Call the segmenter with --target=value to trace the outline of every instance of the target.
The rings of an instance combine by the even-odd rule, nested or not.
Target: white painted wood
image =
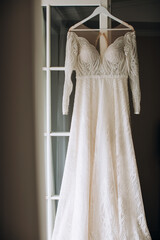
[[[50,136],[70,136],[70,132],[52,132],[51,131]],[[44,133],[44,136],[47,136],[47,133]]]
[[[66,67],[51,67],[50,64],[51,51],[50,40],[51,25],[50,20],[50,6],[99,6],[100,4],[100,0],[62,0],[42,0],[42,6],[46,6],[47,11],[46,12],[46,66],[41,69],[46,72],[46,105],[47,103],[46,110],[47,114],[46,119],[47,129],[44,135],[46,137],[47,141],[47,147],[46,166],[46,170],[47,174],[46,178],[47,184],[47,194],[46,198],[47,204],[47,240],[51,240],[52,235],[55,210],[53,207],[53,201],[55,201],[59,200],[59,195],[54,195],[54,191],[55,192],[53,188],[54,184],[54,178],[52,169],[52,152],[51,145],[52,137],[59,137],[59,136],[63,137],[70,136],[70,132],[51,132],[51,71],[64,71]],[[101,26],[102,28],[102,23]]]
[[[51,135],[49,136],[70,136],[70,132],[53,132],[49,134]]]
[[[47,69],[47,67],[43,67],[42,69],[43,71],[47,71],[48,68],[49,68],[50,71],[64,71],[65,69],[65,67],[48,67]]]
[[[54,200],[59,200],[59,195],[55,195],[51,197],[52,202]],[[48,200],[48,196],[46,196],[46,200]]]
[[[65,67],[50,67],[50,70],[53,71],[64,71],[65,69]]]
[[[55,195],[50,198],[53,200],[59,200],[59,195]]]
[[[41,2],[42,4],[40,5],[45,6],[49,5],[52,6],[87,6],[85,5],[90,6],[95,6],[100,4],[100,1],[98,0],[42,0]]]
[[[98,15],[100,15],[100,29],[89,29],[89,31],[101,30],[101,32],[106,32],[107,30],[116,30],[111,28],[109,29],[108,28],[109,26],[108,17],[114,20],[127,27],[128,29],[133,30],[134,30],[134,28],[126,22],[114,16],[107,10],[108,6],[108,2],[101,1],[101,5],[103,2],[103,7],[102,5],[97,7],[93,12],[93,13],[84,19],[82,20],[70,27],[69,31],[77,31],[77,29],[76,28],[80,26],[84,23],[88,21]],[[106,47],[106,42],[102,34],[102,38],[100,35],[100,52],[101,56],[103,55],[107,46]],[[82,31],[85,29],[79,29]],[[119,28],[120,31],[121,28]],[[124,29],[124,28],[122,29],[123,31]]]
[[[46,63],[47,67],[46,78],[46,104],[47,104],[46,108],[47,108],[46,112],[47,116],[46,115],[47,121],[46,119],[47,127],[47,154],[46,158],[47,176],[46,175],[47,183],[48,202],[47,207],[47,239],[49,240],[51,239],[52,229],[53,220],[52,217],[52,205],[51,196],[52,192],[51,185],[52,187],[51,180],[51,165],[51,140],[50,136],[51,122],[51,77],[49,68],[50,64],[50,6],[47,6],[46,13],[47,13],[46,20],[46,45],[47,43],[46,50],[46,58],[47,56]]]
[[[83,29],[83,31],[88,31],[86,32],[91,31],[100,31],[98,30],[107,31],[105,30],[109,31],[107,30],[117,31],[124,30],[122,31],[129,29],[127,30],[131,30],[131,28],[117,28],[119,29],[107,28],[108,29],[104,28],[99,28],[95,29]],[[78,31],[77,32],[79,31],[82,32],[82,29],[74,29],[74,31]]]
[[[110,11],[106,10],[108,9],[102,6],[100,6],[96,8],[91,15],[79,22],[72,26],[69,30],[70,31],[74,31],[74,29],[86,22],[98,15],[101,14],[103,14],[118,22],[131,29],[132,30],[134,30],[132,26],[118,18],[114,16],[110,13],[108,12]],[[95,29],[91,29],[89,30],[95,31]],[[81,31],[83,30],[82,28]]]

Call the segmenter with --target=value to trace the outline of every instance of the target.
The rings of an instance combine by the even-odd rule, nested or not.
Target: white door
[[[74,89],[70,99],[70,107],[69,116],[62,115],[62,97],[64,81],[64,65],[65,55],[66,35],[69,27],[91,14],[95,8],[101,4],[109,9],[109,1],[91,0],[43,0],[42,3],[44,34],[44,61],[43,65],[45,100],[45,130],[44,134],[45,142],[45,156],[46,188],[47,226],[47,239],[50,240],[53,231],[54,223],[59,196],[64,167],[65,159],[69,137],[74,98],[76,79],[73,78]],[[91,28],[104,28],[108,26],[106,17],[102,16],[97,16],[85,24]]]

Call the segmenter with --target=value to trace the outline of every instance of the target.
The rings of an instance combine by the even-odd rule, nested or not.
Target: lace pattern
[[[135,114],[139,114],[140,112],[140,101],[141,97],[139,79],[139,67],[137,50],[136,41],[136,37],[135,32],[133,32],[131,37],[129,34],[125,35],[125,44],[124,49],[126,57],[127,64],[129,77],[130,81],[130,84],[132,92],[134,109]]]
[[[76,70],[77,59],[78,51],[78,46],[75,38],[71,37],[68,33],[67,37],[66,50],[65,67],[65,77],[64,90],[63,95],[62,108],[63,114],[68,114],[69,100],[70,95],[72,91],[73,85],[71,79],[71,75],[73,70]]]
[[[65,79],[63,101],[63,113],[68,114],[69,98],[72,90],[71,73],[75,69],[77,78],[73,113],[66,159],[59,200],[52,240],[152,240],[147,225],[144,209],[132,137],[130,123],[130,114],[128,90],[128,81],[131,88],[135,113],[140,113],[140,92],[138,66],[138,61],[135,32],[128,32],[123,36],[116,39],[106,50],[102,58],[97,49],[84,38],[77,36],[74,32],[69,32],[67,36],[65,71]]]
[[[134,110],[135,114],[140,114],[140,101],[141,97],[139,81],[139,70],[137,50],[136,41],[136,37],[135,32],[128,32],[123,36],[117,38],[113,43],[109,45],[104,54],[104,58],[101,58],[99,53],[95,47],[87,39],[80,37],[74,32],[68,32],[67,37],[66,51],[65,70],[65,80],[63,98],[62,110],[63,114],[68,114],[69,101],[69,97],[71,93],[72,89],[71,73],[75,69],[77,77],[90,76],[94,76],[96,75],[117,78],[123,76],[129,77],[133,100]]]

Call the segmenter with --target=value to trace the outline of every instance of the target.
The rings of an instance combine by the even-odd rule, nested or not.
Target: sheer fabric
[[[113,43],[109,45],[102,57],[94,46],[87,39],[80,37],[74,32],[68,32],[66,50],[65,69],[65,79],[63,95],[63,103],[62,108],[63,114],[68,114],[69,108],[69,98],[72,91],[72,87],[71,74],[74,69],[76,72],[76,89],[69,141],[57,212],[52,240],[140,240],[151,239],[146,220],[143,203],[134,149],[131,132],[128,90],[128,77],[132,93],[134,111],[135,115],[140,113],[140,101],[141,97],[139,81],[139,71],[135,32],[128,32],[123,36],[117,38]]]

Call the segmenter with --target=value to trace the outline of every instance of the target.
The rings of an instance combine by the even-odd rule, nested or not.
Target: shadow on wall
[[[141,98],[141,114],[136,116],[132,114],[132,122],[133,138],[134,142],[141,185],[144,204],[148,226],[152,236],[153,240],[157,240],[160,239],[160,102],[159,98],[160,86],[160,75],[159,71],[160,53],[160,36],[148,37],[149,36],[143,37],[139,36],[137,39],[137,43],[139,60],[140,72]]]
[[[0,122],[0,141],[1,139],[0,163],[0,239],[5,240],[37,240],[46,239],[45,234],[45,214],[43,214],[43,220],[41,223],[42,214],[45,211],[45,204],[40,203],[45,202],[43,187],[43,171],[41,171],[41,181],[37,181],[39,171],[37,161],[42,162],[43,155],[42,124],[43,115],[41,115],[43,107],[42,98],[38,98],[41,86],[41,51],[40,18],[41,4],[39,0],[14,0],[2,1],[0,8],[0,27],[1,31],[0,44],[0,51],[1,55],[0,60],[0,99],[0,109],[1,113]],[[39,190],[37,182],[41,183],[41,197]],[[41,202],[42,196],[44,200]]]

